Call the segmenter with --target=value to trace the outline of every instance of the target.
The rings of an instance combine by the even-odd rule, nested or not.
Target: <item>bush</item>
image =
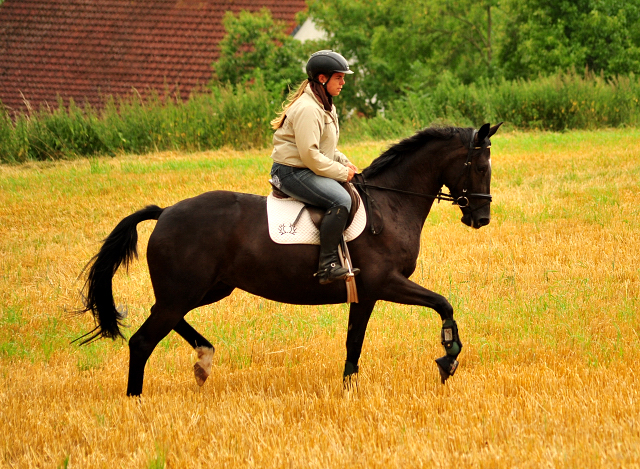
[[[0,162],[10,163],[124,153],[143,153],[160,150],[176,150],[195,151],[229,146],[238,149],[267,146],[271,141],[272,133],[269,123],[281,105],[282,98],[279,91],[272,91],[259,79],[251,85],[221,85],[199,91],[184,101],[178,98],[160,98],[156,93],[144,100],[138,95],[118,99],[107,98],[101,112],[86,105],[82,108],[71,102],[66,105],[60,100],[56,109],[43,108],[36,112],[12,116],[0,105]],[[632,126],[640,125],[640,82],[634,75],[607,80],[601,76],[585,75],[571,72],[532,80],[485,80],[466,86],[452,75],[444,73],[437,84],[431,88],[411,89],[372,118],[342,116],[342,141],[393,139],[408,135],[415,130],[437,122],[476,127],[485,122],[507,121],[514,128],[556,130]]]
[[[145,101],[139,98],[120,99],[117,103],[112,99],[107,102],[101,124],[101,131],[110,149],[115,152],[138,153],[161,150],[186,150],[190,151],[219,148],[223,146],[231,146],[235,148],[245,148],[265,145],[272,135],[268,123],[275,111],[275,102],[263,86],[258,85],[250,87],[238,86],[222,86],[196,93],[187,101],[167,99],[163,101],[155,94]]]
[[[437,85],[430,89],[410,90],[401,98],[391,103],[384,113],[368,120],[358,119],[344,124],[345,133],[350,133],[353,128],[356,135],[381,139],[393,138],[437,122],[465,126],[477,127],[483,123],[505,121],[515,128],[526,130],[534,129],[560,131],[571,129],[592,129],[608,127],[633,126],[640,124],[640,106],[638,100],[640,93],[640,81],[633,75],[606,80],[602,76],[578,75],[574,71],[533,80],[480,80],[477,84],[465,85],[451,74],[444,73]]]
[[[236,86],[226,85],[194,93],[189,100],[171,99],[161,99],[156,93],[144,100],[138,95],[115,99],[111,97],[106,99],[103,109],[99,112],[87,106],[82,110],[71,101],[67,107],[61,100],[55,110],[44,108],[30,114],[18,114],[12,119],[6,108],[0,108],[0,161],[7,163],[22,162],[32,160],[47,160],[96,155],[113,155],[119,153],[142,153],[161,150],[183,150],[192,151],[217,148],[228,146],[238,149],[264,146],[271,140],[272,134],[269,124],[280,104],[279,98],[275,99],[260,82],[250,86]]]

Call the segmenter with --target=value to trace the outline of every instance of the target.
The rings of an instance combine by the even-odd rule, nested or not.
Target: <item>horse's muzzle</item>
[[[472,225],[474,228],[478,229],[489,224],[490,222],[490,217],[481,217],[474,221],[476,222],[472,223]]]
[[[474,216],[474,214],[469,213],[465,213],[461,219],[461,222],[466,225],[475,229],[478,229],[489,224],[490,222],[490,216]]]

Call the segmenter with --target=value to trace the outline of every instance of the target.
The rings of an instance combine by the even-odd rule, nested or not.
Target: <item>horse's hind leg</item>
[[[198,332],[183,318],[173,329],[191,345],[195,349],[198,354],[198,360],[194,365],[194,372],[196,381],[199,386],[203,385],[211,372],[213,355],[215,350],[212,344]]]
[[[212,344],[182,318],[173,329],[191,345],[195,349],[198,354],[198,360],[194,365],[194,373],[197,384],[201,387],[210,375],[212,366],[212,361],[215,349]],[[227,297],[235,288],[222,284],[217,284],[204,297],[200,305],[201,306],[213,303]]]
[[[177,311],[161,306],[158,303],[151,308],[151,314],[129,341],[130,357],[127,395],[132,396],[136,396],[141,394],[144,380],[144,369],[147,361],[153,351],[157,345],[176,325],[185,316],[188,311]]]

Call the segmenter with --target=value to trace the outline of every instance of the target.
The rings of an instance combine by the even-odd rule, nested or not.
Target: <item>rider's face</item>
[[[326,82],[326,89],[329,94],[334,97],[339,95],[345,82],[344,78],[346,74],[342,73],[334,73],[331,77],[327,83],[327,77],[321,73],[318,77],[322,84]]]

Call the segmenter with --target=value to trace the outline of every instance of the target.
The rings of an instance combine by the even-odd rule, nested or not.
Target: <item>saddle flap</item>
[[[277,198],[271,193],[267,198],[267,215],[269,227],[269,236],[276,244],[320,244],[319,231],[311,218],[311,211],[301,202],[292,198]],[[367,224],[367,215],[361,203],[350,226],[345,229],[345,238],[347,242],[354,240],[363,232]],[[324,210],[320,209],[318,215],[324,215]]]

